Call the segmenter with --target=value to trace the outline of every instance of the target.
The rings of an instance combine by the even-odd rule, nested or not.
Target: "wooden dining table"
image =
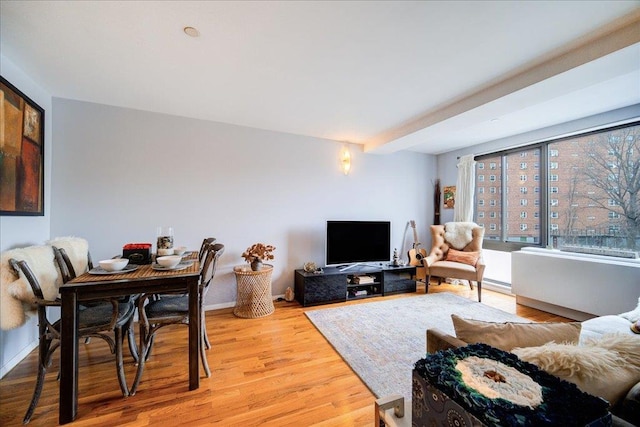
[[[61,336],[59,422],[65,424],[76,420],[78,406],[78,319],[80,302],[104,299],[147,293],[166,293],[175,292],[188,293],[189,301],[189,334],[188,346],[189,368],[189,390],[196,390],[199,386],[200,307],[199,300],[199,284],[200,266],[195,252],[191,258],[195,258],[193,264],[184,269],[168,271],[157,271],[150,265],[141,265],[133,271],[110,274],[94,274],[87,272],[60,286],[61,302]]]

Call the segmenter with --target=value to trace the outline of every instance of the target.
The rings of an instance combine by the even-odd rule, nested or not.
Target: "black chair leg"
[[[201,322],[201,326],[206,350],[207,350],[211,349],[211,345],[208,336],[206,328],[206,321],[205,316],[203,311]]]
[[[31,401],[23,419],[23,424],[29,423],[37,405],[43,388],[45,376],[47,369],[51,362],[52,351],[50,351],[51,341],[44,338],[40,338],[39,350],[38,371],[33,395]]]
[[[206,376],[208,379],[211,375],[211,372],[209,367],[208,362],[206,355],[206,351],[204,343],[204,337],[201,341],[200,350],[200,355],[202,360],[202,364],[205,371]]]
[[[117,327],[114,332],[115,336],[116,348],[115,350],[116,354],[116,365],[117,375],[122,393],[125,397],[129,396],[129,390],[126,382],[124,370],[123,355],[123,345],[124,339],[123,332],[121,327]]]
[[[139,359],[138,349],[136,344],[134,331],[133,324],[133,316],[130,321],[126,326],[127,335],[128,341],[128,346],[131,354],[135,362],[137,363]]]
[[[481,281],[478,281],[477,284],[478,302],[481,302],[481,290],[482,286]]]

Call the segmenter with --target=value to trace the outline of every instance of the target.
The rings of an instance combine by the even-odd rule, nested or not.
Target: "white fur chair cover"
[[[34,313],[32,306],[34,295],[29,283],[23,275],[18,276],[9,263],[9,259],[25,260],[38,280],[43,292],[45,299],[55,300],[58,296],[58,289],[62,282],[61,275],[54,258],[53,250],[50,245],[41,245],[5,251],[0,254],[0,329],[7,330],[16,328],[24,324],[30,314]],[[63,238],[53,240],[58,247],[63,247],[67,251],[78,274],[85,271],[87,266],[88,243],[85,239],[77,238]],[[82,259],[84,257],[84,268]]]
[[[445,225],[445,233],[444,235],[445,241],[449,243],[454,249],[461,250],[469,244],[473,239],[472,230],[479,226],[473,222],[447,222]]]

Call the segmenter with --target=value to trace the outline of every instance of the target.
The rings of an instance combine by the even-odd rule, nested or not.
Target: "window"
[[[515,250],[525,244],[545,246],[553,241],[553,247],[572,246],[582,247],[581,251],[589,251],[594,247],[636,252],[640,250],[640,219],[634,214],[637,190],[634,186],[640,164],[640,119],[634,122],[537,143],[526,146],[478,156],[482,162],[495,164],[496,186],[500,189],[495,208],[496,212],[497,230],[488,241],[488,248],[502,250]]]
[[[495,211],[491,211],[490,214],[490,218],[496,218],[496,213]]]
[[[476,177],[478,182],[484,182],[484,175],[479,175]]]
[[[483,168],[484,170],[484,163],[482,162],[478,162],[477,164],[477,168],[482,170]]]
[[[478,187],[478,194],[484,194],[485,187]]]
[[[527,224],[521,223],[520,226],[520,231],[526,231],[528,227]]]
[[[479,211],[481,212],[478,212],[478,216],[476,217],[480,218],[484,218],[485,216],[483,211]]]
[[[521,185],[532,177],[525,171],[530,167],[529,162],[524,162],[522,157],[539,156],[540,147],[527,147],[502,154],[482,156],[478,161],[485,163],[491,169],[497,172],[490,177],[492,184],[488,191],[493,195],[489,201],[490,208],[495,212],[491,217],[498,221],[492,231],[498,231],[494,233],[486,233],[490,236],[485,235],[488,241],[502,242],[535,243],[539,242],[539,233],[531,233],[535,223],[539,223],[541,217],[533,218],[534,213],[539,211],[539,205],[534,207],[534,202],[539,204],[540,196],[540,191],[533,197],[529,197],[539,185]],[[527,206],[526,211],[529,229],[525,235],[520,229],[520,214],[524,211],[521,206]],[[483,173],[480,171],[476,171],[476,177]],[[480,216],[476,212],[476,217]]]
[[[496,224],[492,223],[491,225],[490,223],[490,229],[491,231],[495,231],[496,229]]]
[[[496,175],[490,175],[489,177],[489,181],[494,182],[496,181]]]
[[[478,206],[483,206],[485,205],[484,200],[485,199],[479,199],[478,202]]]

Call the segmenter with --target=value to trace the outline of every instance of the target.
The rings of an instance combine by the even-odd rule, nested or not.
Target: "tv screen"
[[[326,234],[326,266],[358,263],[390,261],[390,221],[327,221]]]

